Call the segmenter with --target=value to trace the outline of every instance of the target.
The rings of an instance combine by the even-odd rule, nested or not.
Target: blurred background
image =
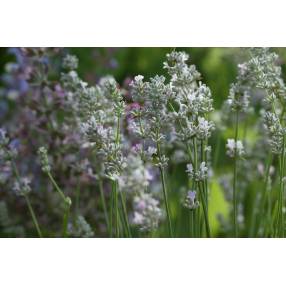
[[[173,50],[183,50],[190,54],[190,62],[196,65],[202,76],[202,81],[206,83],[211,88],[214,99],[215,107],[219,107],[226,98],[228,94],[229,84],[235,80],[236,70],[236,64],[242,61],[246,54],[239,48],[221,48],[217,47],[207,48],[160,48],[154,47],[135,48],[67,48],[66,50],[79,58],[79,73],[87,82],[91,83],[95,82],[101,77],[107,74],[113,75],[122,86],[125,81],[139,74],[143,75],[147,79],[157,74],[166,75],[166,71],[162,67],[167,53]],[[15,57],[9,48],[0,48],[0,74],[4,72],[6,63],[15,61]],[[285,69],[286,52],[284,48],[273,48],[279,55],[284,73]]]
[[[69,48],[65,50],[78,56],[80,64],[79,69],[80,76],[90,83],[96,82],[99,78],[107,74],[113,75],[122,86],[125,81],[139,74],[143,75],[147,79],[157,74],[167,75],[163,67],[163,62],[167,53],[175,48]],[[191,63],[196,65],[202,76],[202,80],[212,89],[216,107],[219,106],[226,97],[228,93],[229,84],[234,80],[236,71],[236,58],[240,58],[240,48],[176,48],[176,50],[183,50],[189,53]],[[0,72],[3,73],[6,63],[15,61],[15,57],[8,48],[0,48]]]

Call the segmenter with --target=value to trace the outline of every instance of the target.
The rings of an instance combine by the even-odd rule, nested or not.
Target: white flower
[[[136,75],[134,79],[135,81],[136,82],[142,82],[144,78],[145,77],[141,75],[137,75],[137,77]]]
[[[143,225],[144,223],[144,217],[141,213],[137,212],[134,212],[133,223],[137,225]]]
[[[193,173],[193,166],[190,162],[190,164],[187,164],[187,169],[186,171],[191,177]]]
[[[124,191],[132,194],[144,191],[149,185],[153,177],[149,169],[148,170],[148,165],[145,165],[141,158],[139,154],[135,153],[128,154],[122,167],[122,171],[118,178],[117,178],[119,185],[121,191]]]
[[[198,124],[196,132],[197,137],[201,140],[206,139],[211,136],[211,132],[214,128],[214,126],[213,122],[208,121],[204,118],[202,117],[198,117]]]
[[[76,70],[78,66],[78,58],[76,56],[72,55],[70,55],[68,54],[63,60],[63,68],[70,70]]]
[[[196,197],[196,191],[192,190],[191,190],[189,191],[188,191],[184,202],[184,206],[191,210],[193,210],[197,208],[198,206],[199,208],[199,203]]]
[[[196,172],[194,169],[193,165],[191,164],[187,164],[187,169],[186,171],[191,179],[197,181],[202,181],[206,179],[207,179],[208,175],[208,167],[206,166],[206,162],[202,161],[199,168]]]
[[[42,169],[43,172],[48,173],[51,171],[51,167],[49,163],[48,154],[47,149],[43,146],[38,149],[38,153],[40,160],[40,162]]]
[[[157,153],[157,148],[150,146],[149,146],[146,153],[147,156],[151,157],[155,154]]]
[[[23,177],[22,179],[21,177],[19,181],[15,181],[13,188],[13,189],[17,195],[21,196],[25,196],[32,191],[30,186],[31,182],[31,179],[27,177]]]
[[[231,157],[234,157],[236,155],[240,157],[241,156],[244,154],[244,148],[242,143],[239,139],[237,142],[233,139],[227,139],[226,150],[227,148],[227,155]]]
[[[7,134],[5,130],[1,128],[0,129],[0,147],[7,145],[9,142],[9,137],[8,139]]]
[[[134,204],[133,202],[134,207],[133,224],[137,225],[141,231],[151,231],[157,228],[160,220],[162,217],[162,212],[159,206],[159,201],[153,198],[151,194],[147,193],[141,192],[138,196],[134,197]]]
[[[93,237],[94,235],[94,233],[90,225],[89,225],[84,217],[80,215],[78,215],[73,223],[70,223],[68,227],[69,234],[74,237],[82,237],[86,238]]]

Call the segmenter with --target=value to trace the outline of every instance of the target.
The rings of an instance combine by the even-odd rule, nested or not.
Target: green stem
[[[101,200],[104,213],[105,220],[108,232],[109,232],[109,236],[110,234],[110,228],[108,214],[106,205],[105,198],[103,190],[103,184],[101,179],[99,179],[99,187]]]
[[[238,237],[238,233],[237,216],[237,149],[235,145],[234,163],[233,176],[233,214],[234,232],[234,236],[237,237]],[[237,110],[236,112],[235,133],[235,144],[237,144],[238,136],[238,124],[239,114]]]
[[[197,214],[196,216],[197,209],[193,210],[193,234],[194,236],[192,237],[197,237],[197,227],[196,229],[197,223],[196,225],[197,218]]]
[[[205,187],[204,182],[202,182],[202,186],[201,188],[199,182],[194,182],[194,184],[199,190],[199,192],[203,207],[203,214],[204,218],[207,237],[210,237],[210,229],[208,217],[207,196],[206,198]],[[193,139],[194,151],[194,172],[196,173],[198,169],[198,149],[197,142],[196,138]],[[200,228],[203,223],[202,219],[201,218],[201,214],[199,210],[198,211],[198,222],[197,222],[199,226],[199,238],[201,233],[202,233]],[[201,157],[203,160],[204,154],[203,149],[201,149]],[[203,148],[202,145],[201,148]]]
[[[279,206],[278,210],[279,216],[279,222],[278,227],[279,225],[279,229],[278,233],[283,237],[284,237],[284,217],[283,210],[284,202],[283,204],[284,198],[284,185],[283,181],[285,160],[285,138],[283,135],[283,147],[281,157],[279,161],[280,161],[280,171],[279,190]]]
[[[113,181],[112,186],[114,194],[114,200],[115,216],[115,233],[116,237],[119,237],[120,236],[119,231],[119,217],[118,200],[118,195],[117,186],[117,182]]]
[[[209,145],[208,144],[207,138],[206,140],[206,144],[202,139],[201,144],[201,155],[202,161],[204,161],[208,166],[207,157],[207,151],[204,151],[205,146]],[[207,212],[208,210],[208,186],[207,179],[204,179],[203,184],[203,188],[205,199]]]
[[[115,225],[116,237],[119,237],[120,235],[120,228],[119,223],[120,225],[119,218],[119,213],[118,194],[118,183],[117,181],[113,181],[112,186],[114,194],[115,215]],[[120,139],[120,119],[121,117],[119,113],[117,116],[117,124],[116,133],[115,144],[118,148],[119,147]]]
[[[265,180],[263,185],[262,202],[260,206],[260,211],[258,223],[257,228],[257,232],[258,232],[261,225],[264,221],[265,215],[265,207],[267,200],[267,198],[271,195],[267,192],[269,173],[270,175],[270,169],[272,162],[273,158],[272,153],[269,153],[268,156],[266,163],[266,169]],[[268,208],[270,207],[268,203],[267,202],[267,206],[266,215],[267,216],[266,223],[270,222],[269,221],[269,216],[268,218],[269,213]]]
[[[132,237],[129,224],[128,215],[126,205],[124,194],[122,192],[118,192],[120,193],[121,204],[123,209],[123,217],[127,231],[127,233],[128,237]]]
[[[118,145],[120,141],[120,116],[118,116],[117,119],[117,123],[116,138],[116,144],[118,147]]]
[[[110,216],[110,224],[109,222],[110,228],[110,237],[113,237],[113,224],[114,224],[113,220],[114,204],[114,197],[115,193],[114,195],[113,183],[112,186],[111,197],[110,204],[110,208],[109,210],[110,214],[109,218]]]
[[[200,184],[198,184],[199,189],[202,196],[202,202],[204,215],[205,221],[205,226],[208,239],[209,238],[211,237],[209,222],[208,216],[208,212],[206,202],[206,198],[204,192],[200,186]]]
[[[63,228],[62,235],[64,238],[68,237],[68,222],[70,211],[70,205],[71,204],[67,203],[66,202],[65,209],[63,220]]]
[[[42,234],[36,217],[32,206],[29,199],[28,195],[26,195],[24,196],[29,209],[29,211],[32,217],[33,222],[36,228],[38,234],[40,238],[42,238]],[[13,158],[11,156],[11,163],[13,170],[15,177],[16,175],[16,180],[18,181],[19,185],[20,186],[21,186],[21,182],[20,177],[16,163],[15,163]]]
[[[166,186],[165,177],[164,171],[162,167],[159,167],[161,179],[162,186],[163,190],[164,200],[167,216],[168,222],[169,233],[171,237],[173,237],[173,233],[171,221],[171,217],[168,203],[168,199]]]
[[[66,197],[63,192],[57,184],[50,172],[47,173],[47,174],[53,185],[61,197],[66,204]]]
[[[32,217],[33,222],[35,226],[39,237],[41,238],[43,237],[41,231],[37,220],[33,209],[28,196],[26,195],[24,196],[29,209],[30,213]]]
[[[166,185],[164,170],[163,170],[162,166],[159,166],[161,181],[163,192],[164,200],[166,211],[168,223],[169,234],[172,238],[173,236],[173,230],[172,228],[171,217],[168,202],[168,197]],[[161,152],[160,145],[157,141],[157,149],[160,162],[162,157]]]
[[[50,172],[47,172],[47,174],[54,187],[59,194],[63,201],[65,205],[65,209],[63,217],[63,227],[62,234],[63,232],[63,237],[67,237],[68,233],[67,234],[68,221],[70,210],[71,205],[71,201],[70,198],[65,196],[63,192],[54,179]]]

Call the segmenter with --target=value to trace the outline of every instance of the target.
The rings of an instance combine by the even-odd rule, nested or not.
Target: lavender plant
[[[14,191],[16,195],[24,197],[28,207],[39,237],[42,237],[42,233],[40,229],[39,224],[32,206],[29,197],[29,193],[31,192],[30,179],[27,177],[21,177],[15,162],[15,157],[17,156],[17,152],[10,144],[10,140],[7,136],[5,130],[1,129],[0,130],[0,158],[9,163],[13,175],[15,179],[13,187],[13,191]]]
[[[198,191],[200,199],[202,202],[205,220],[205,224],[207,236],[210,237],[210,229],[208,215],[208,182],[209,158],[210,146],[208,146],[208,139],[211,135],[211,132],[214,128],[214,123],[209,120],[209,114],[213,109],[212,102],[213,102],[210,89],[200,81],[201,75],[196,69],[194,65],[188,65],[187,61],[189,57],[185,52],[174,52],[167,55],[167,62],[163,63],[171,78],[171,84],[173,91],[173,98],[169,102],[173,117],[177,123],[176,134],[177,140],[181,142],[185,145],[185,150],[189,157],[190,162],[187,166],[187,172],[192,182],[192,188]],[[173,105],[173,103],[177,105],[177,111]],[[186,198],[189,199],[189,191]]]
[[[214,84],[207,76],[205,65],[200,66],[201,74],[189,60],[189,55],[185,52],[174,50],[167,53],[161,74],[149,77],[141,75],[124,79],[108,75],[100,76],[94,74],[86,76],[82,69],[82,60],[65,49],[45,48],[16,48],[8,50],[15,56],[16,63],[8,63],[1,78],[3,86],[0,90],[0,123],[3,127],[0,132],[0,235],[8,236],[91,237],[218,237],[285,237],[285,89],[283,69],[278,55],[268,48],[254,48],[241,50],[243,55],[230,57],[240,62],[237,66],[237,74],[227,94],[219,93]],[[227,50],[224,60],[235,51]],[[222,152],[221,142],[225,142],[226,152]]]

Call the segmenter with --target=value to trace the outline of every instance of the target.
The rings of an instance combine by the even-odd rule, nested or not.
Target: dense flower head
[[[9,161],[14,158],[17,157],[18,153],[18,140],[16,139],[11,140],[8,136],[6,130],[1,128],[0,129],[0,163],[2,159],[5,162]]]
[[[196,129],[196,133],[197,138],[201,140],[209,138],[211,136],[211,132],[214,128],[214,123],[210,121],[209,121],[202,117],[198,117],[198,124]]]
[[[199,170],[195,170],[193,164],[187,164],[187,168],[186,171],[191,179],[197,182],[202,181],[208,178],[208,166],[207,168],[206,162],[202,161],[200,165],[198,169]]]
[[[156,112],[164,112],[166,108],[166,104],[172,95],[172,91],[170,85],[164,83],[166,80],[164,76],[160,76],[156,75],[155,77],[151,78],[149,82],[143,82],[144,77],[139,75],[135,77],[133,81],[130,84],[132,97],[135,102],[140,102],[144,103],[145,112],[151,115],[156,116]]]
[[[8,139],[7,134],[6,130],[5,130],[1,128],[0,129],[0,147],[2,147],[6,146],[9,142],[9,137]]]
[[[68,56],[67,54],[63,60],[63,68],[70,70],[76,70],[78,67],[78,58],[74,55],[72,55],[68,54]]]
[[[109,126],[110,127],[106,127],[102,126],[103,122],[99,120],[93,115],[87,121],[82,123],[80,127],[80,129],[82,133],[88,141],[98,149],[105,149],[110,144],[110,140],[114,140],[115,136],[115,134],[113,128]]]
[[[189,59],[189,55],[184,52],[180,52],[174,51],[169,54],[167,54],[167,60],[164,64],[164,68],[167,69],[167,70],[171,77],[171,82],[177,91],[182,91],[183,93],[183,89],[193,87],[193,85],[196,85],[196,81],[200,79],[200,73],[195,69],[197,68],[193,65],[188,66],[187,61]]]
[[[63,85],[66,93],[70,95],[71,99],[71,105],[75,119],[76,124],[79,130],[81,137],[81,142],[95,151],[97,157],[102,163],[100,166],[101,172],[103,171],[105,175],[113,180],[117,180],[121,172],[125,161],[121,148],[121,133],[118,129],[121,124],[125,110],[125,104],[122,93],[115,80],[112,76],[107,76],[100,79],[97,85],[91,87],[85,82],[81,80],[76,71],[72,70],[67,73],[63,73],[61,79]]]
[[[118,181],[120,191],[124,191],[130,193],[137,193],[145,191],[149,185],[153,177],[150,171],[147,166],[145,166],[139,154],[134,153],[128,154],[126,158],[124,163],[124,167]]]
[[[78,215],[72,224],[71,222],[68,227],[69,235],[73,237],[79,237],[90,238],[95,236],[94,232],[91,227],[86,220],[83,215]]]
[[[159,206],[159,201],[154,198],[153,197],[150,193],[141,193],[137,196],[134,197],[133,203],[134,211],[133,220],[133,224],[137,225],[141,231],[151,231],[157,229],[160,221],[162,217],[162,211]]]
[[[264,100],[269,103],[272,103],[276,98],[280,98],[283,101],[285,101],[286,89],[281,73],[281,68],[278,64],[278,58],[277,54],[270,51],[269,48],[249,48],[250,60],[238,65],[238,74],[235,82],[231,86],[228,99],[228,103],[233,110],[238,110],[244,112],[248,110],[250,96],[250,92],[257,88],[261,89],[265,92],[265,96]]]
[[[184,206],[189,209],[192,210],[193,210],[199,207],[199,201],[197,199],[197,195],[195,190],[189,190],[186,195],[184,202]]]
[[[243,143],[239,140],[235,141],[234,139],[227,139],[226,150],[227,148],[227,154],[229,157],[233,157],[238,156],[240,157],[244,155],[245,152],[244,149]]]
[[[174,102],[177,107],[173,108],[172,116],[178,121],[177,136],[179,140],[187,141],[195,137],[201,140],[207,139],[211,134],[211,132],[214,128],[214,123],[208,120],[208,115],[213,109],[213,101],[210,89],[200,81],[200,75],[196,70],[195,66],[189,66],[187,63],[188,56],[182,52],[173,52],[167,56],[167,61],[164,65],[171,77],[171,86],[172,84]],[[188,74],[188,80],[186,80],[186,74]]]
[[[229,105],[232,110],[236,111],[240,111],[244,112],[248,111],[250,94],[248,88],[245,88],[239,85],[239,83],[235,83],[233,84],[232,84],[230,89],[229,94],[227,101],[228,106]]]
[[[276,91],[277,95],[285,97],[286,88],[281,74],[282,74],[281,68],[278,64],[278,55],[270,51],[269,48],[252,48],[250,51],[251,56],[251,60],[249,62],[249,68],[252,72],[255,83],[254,84],[258,87],[267,91]]]
[[[69,90],[76,92],[79,89],[84,89],[87,85],[87,83],[81,80],[77,72],[73,70],[70,71],[62,74],[61,77],[61,81],[65,89]]]
[[[282,152],[283,146],[283,138],[285,135],[285,128],[282,127],[279,117],[274,113],[269,111],[262,111],[263,124],[267,131],[269,136],[269,142],[272,152],[276,154],[280,154]]]
[[[131,95],[134,102],[144,102],[144,100],[146,89],[146,82],[144,82],[144,76],[140,75],[136,75],[138,76],[135,76],[133,82],[132,80],[130,84],[131,90]]]
[[[143,82],[143,76],[138,76],[130,83],[132,99],[136,102],[141,102],[141,107],[136,117],[134,117],[134,120],[130,120],[129,124],[132,131],[137,134],[141,137],[150,138],[155,142],[160,142],[166,138],[166,134],[170,131],[170,127],[172,124],[172,119],[168,113],[167,104],[170,99],[172,95],[172,90],[170,85],[165,83],[165,77],[157,75],[148,82]]]
[[[51,171],[51,167],[49,163],[48,154],[47,149],[43,146],[38,149],[38,153],[40,161],[40,162],[42,169],[43,172],[48,173]]]
[[[19,178],[19,180],[16,180],[13,187],[13,191],[17,194],[15,195],[24,196],[25,196],[29,194],[31,191],[31,186],[30,188],[31,180],[31,179],[27,177],[21,177],[23,178]]]

